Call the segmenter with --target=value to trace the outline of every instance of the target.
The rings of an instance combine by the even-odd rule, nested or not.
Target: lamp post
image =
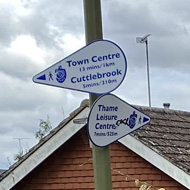
[[[151,107],[151,99],[150,84],[150,78],[149,67],[149,63],[148,48],[148,37],[152,34],[148,34],[143,37],[137,37],[136,40],[137,43],[145,43],[146,45],[146,52],[147,66],[147,74],[148,88],[148,93],[149,107]]]

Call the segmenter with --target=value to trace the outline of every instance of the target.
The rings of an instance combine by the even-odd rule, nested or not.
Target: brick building
[[[151,120],[150,124],[135,132],[122,138],[110,146],[112,177],[112,182],[113,190],[136,190],[140,189],[149,190],[163,189],[168,190],[185,190],[190,189],[190,147],[189,143],[190,139],[190,113],[165,109],[150,108],[135,106],[141,111],[150,116]],[[94,189],[93,176],[93,168],[91,148],[88,138],[86,127],[82,124],[74,124],[73,119],[87,117],[89,112],[88,101],[84,100],[79,107],[70,116],[62,122],[34,147],[18,162],[13,165],[6,171],[1,171],[0,176],[0,190],[62,190],[90,190]]]

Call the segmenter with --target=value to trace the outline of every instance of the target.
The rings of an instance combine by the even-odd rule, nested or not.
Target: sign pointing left
[[[121,49],[118,45],[110,41],[106,40],[99,40],[91,43],[84,47],[67,57],[41,72],[33,77],[33,82],[53,86],[75,90],[91,93],[102,94],[108,93],[114,90],[121,84],[125,77],[127,69],[127,61],[125,55]]]

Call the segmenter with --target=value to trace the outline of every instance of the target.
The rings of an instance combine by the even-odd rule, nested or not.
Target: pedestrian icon
[[[141,124],[141,121],[142,119],[140,115],[138,124]]]
[[[49,81],[52,80],[53,80],[53,76],[51,72],[49,72]]]

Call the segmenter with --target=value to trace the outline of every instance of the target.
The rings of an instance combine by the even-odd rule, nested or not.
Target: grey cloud
[[[8,46],[10,43],[16,36],[20,31],[20,30],[17,25],[17,16],[15,15],[14,8],[11,4],[1,3],[3,4],[0,4],[0,23],[1,28],[0,31],[0,44],[3,45]]]
[[[70,33],[72,34],[76,32],[76,29],[78,34],[83,33],[83,26],[82,7],[80,2],[76,1],[63,1],[57,0],[55,1],[45,0],[36,3],[32,3],[31,6],[27,6],[31,9],[32,9],[32,13],[25,17],[20,18],[22,24],[25,31],[30,33],[29,34],[33,36],[34,36],[37,42],[37,43],[50,47],[55,47],[53,46],[59,47],[59,43],[64,33]],[[59,41],[55,41],[56,38]],[[75,6],[72,5],[75,4]]]
[[[184,71],[189,71],[190,67],[188,63],[190,58],[189,51],[190,46],[188,42],[189,40],[188,30],[189,26],[188,26],[186,18],[189,18],[190,14],[188,8],[190,4],[189,1],[184,1],[183,3],[178,1],[130,1],[120,1],[112,0],[111,3],[108,1],[103,2],[103,11],[105,11],[105,14],[103,13],[104,34],[105,38],[116,40],[124,50],[128,58],[128,62],[134,67],[145,67],[146,63],[145,52],[145,44],[137,44],[135,40],[137,36],[143,36],[149,33],[153,35],[149,37],[149,54],[151,67],[162,67],[174,69],[180,69]],[[178,9],[176,8],[181,7]]]
[[[34,61],[32,61],[29,57],[22,55],[17,54],[12,52],[4,51],[2,50],[0,53],[0,68],[1,72],[5,73],[7,75],[11,76],[12,80],[14,80],[14,78],[19,78],[25,80],[27,80],[27,77],[31,77],[33,73],[37,70],[36,67],[37,67]]]
[[[26,34],[33,35],[39,45],[51,48],[53,47],[60,48],[59,44],[64,33],[70,33],[74,34],[76,31],[80,36],[80,33],[84,33],[83,26],[83,18],[82,3],[78,1],[66,1],[57,0],[53,1],[47,0],[41,0],[43,1],[33,2],[31,1],[23,2],[23,7],[28,14],[20,14],[18,15],[14,7],[9,4],[0,4],[1,13],[0,14],[1,18],[0,23],[1,27],[0,36],[0,43],[8,46],[13,39],[18,35]]]
[[[185,11],[185,15],[189,14],[188,8],[189,2],[185,4],[187,6],[183,6],[183,9],[177,11],[177,14],[174,12],[178,5],[177,4],[175,8],[175,3],[172,1],[124,1],[113,1],[109,4],[108,0],[104,7],[106,14],[103,13],[104,18],[105,32],[107,27],[108,34],[112,33],[116,33],[119,35],[136,35],[140,33],[142,34],[148,32],[157,35],[163,36],[168,36],[175,35],[176,32],[180,32],[182,31],[179,25],[179,21],[183,21],[176,18],[182,19]],[[173,10],[168,11],[167,8],[171,10],[171,6]],[[168,7],[167,4],[171,4]]]

